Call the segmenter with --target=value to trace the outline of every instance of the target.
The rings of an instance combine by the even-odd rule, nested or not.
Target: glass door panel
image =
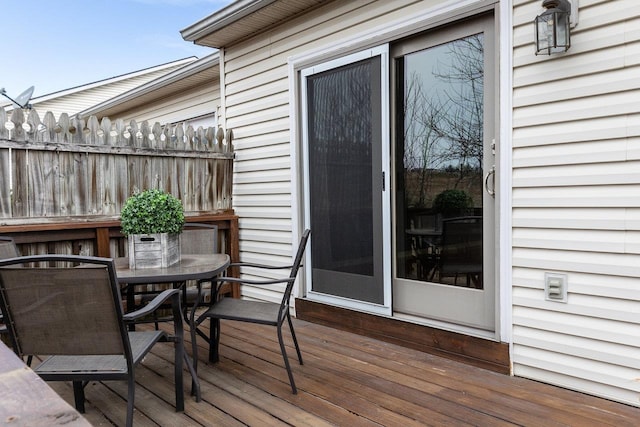
[[[491,145],[493,129],[491,102],[491,91],[487,89],[487,64],[491,62],[487,40],[490,20],[481,19],[472,26],[468,23],[428,35],[401,45],[395,55],[396,107],[395,140],[396,177],[395,196],[395,258],[394,309],[399,312],[485,328],[493,328],[495,299],[492,267],[493,227],[493,199],[484,189],[484,177],[491,169],[494,163]]]
[[[402,78],[404,113],[401,138],[398,138],[399,181],[403,190],[398,196],[398,208],[397,235],[402,238],[402,250],[397,252],[398,277],[458,286],[482,288],[483,144],[483,34],[479,33],[407,55],[397,62],[398,76]]]

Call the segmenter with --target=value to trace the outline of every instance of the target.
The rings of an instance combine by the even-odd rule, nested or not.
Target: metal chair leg
[[[126,427],[133,427],[134,402],[135,388],[135,381],[134,377],[133,372],[130,372],[128,383],[128,391],[127,406]]]
[[[219,360],[219,352],[220,330],[220,320],[218,319],[210,318],[210,326],[209,349],[209,361],[216,364]]]
[[[297,389],[295,383],[290,365],[286,351],[282,335],[281,322],[277,327],[277,333],[282,355],[284,360],[285,365],[289,379],[293,394],[297,394]]]
[[[85,404],[84,406],[85,400],[83,382],[81,381],[73,381],[74,402],[77,410],[81,413],[85,413]]]
[[[287,311],[287,318],[291,333],[294,344],[297,354],[300,365],[303,365],[303,362],[300,349],[297,340],[293,326],[292,320],[289,313]]]

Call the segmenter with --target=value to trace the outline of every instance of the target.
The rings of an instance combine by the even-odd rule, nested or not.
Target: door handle
[[[485,176],[484,183],[485,190],[490,196],[495,197],[495,166],[492,166],[489,171]],[[489,179],[492,178],[492,186],[490,189],[489,184]]]

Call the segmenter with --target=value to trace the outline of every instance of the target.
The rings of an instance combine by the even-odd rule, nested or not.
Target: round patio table
[[[212,279],[221,273],[229,266],[230,258],[227,254],[182,254],[179,262],[165,268],[141,268],[133,269],[129,268],[129,257],[114,258],[117,279],[121,286],[126,286],[127,312],[135,308],[135,287],[141,285],[169,283],[175,284],[183,284],[189,280],[203,280]],[[185,319],[187,319],[185,305]]]
[[[136,285],[141,284],[164,283],[170,283],[181,282],[189,280],[195,280],[210,279],[218,275],[226,269],[230,262],[229,256],[225,254],[208,254],[204,255],[200,254],[182,254],[179,262],[168,267],[160,268],[147,268],[129,269],[129,257],[122,257],[114,259],[118,283],[123,284]]]
[[[127,311],[134,307],[135,297],[135,286],[149,284],[172,283],[175,288],[178,283],[184,287],[187,280],[201,280],[212,279],[224,271],[230,265],[230,257],[225,254],[182,254],[179,262],[168,267],[162,268],[146,268],[130,269],[128,257],[115,258],[114,261],[118,283],[122,286],[126,286],[127,302]],[[192,377],[192,391],[196,396],[196,400],[200,402],[200,386],[194,366],[185,351],[184,357]],[[189,324],[186,304],[182,309],[185,320]],[[135,330],[135,323],[129,325],[130,330]]]

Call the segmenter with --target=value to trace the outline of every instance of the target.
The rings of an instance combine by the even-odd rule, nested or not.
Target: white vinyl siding
[[[150,123],[160,122],[162,124],[188,121],[192,119],[204,116],[211,116],[211,122],[206,126],[214,126],[213,122],[216,111],[220,103],[219,81],[211,81],[196,88],[167,97],[118,114],[117,118],[121,118],[127,121],[134,119],[138,122],[146,120]]]
[[[599,1],[579,0],[579,24],[572,32],[572,45],[568,53],[551,56],[534,56],[532,19],[541,12],[540,1],[514,0],[513,113],[513,347],[512,358],[514,374],[578,390],[634,405],[640,405],[640,206],[640,47],[640,9],[636,0]],[[544,272],[566,273],[568,278],[568,303],[545,301]]]

